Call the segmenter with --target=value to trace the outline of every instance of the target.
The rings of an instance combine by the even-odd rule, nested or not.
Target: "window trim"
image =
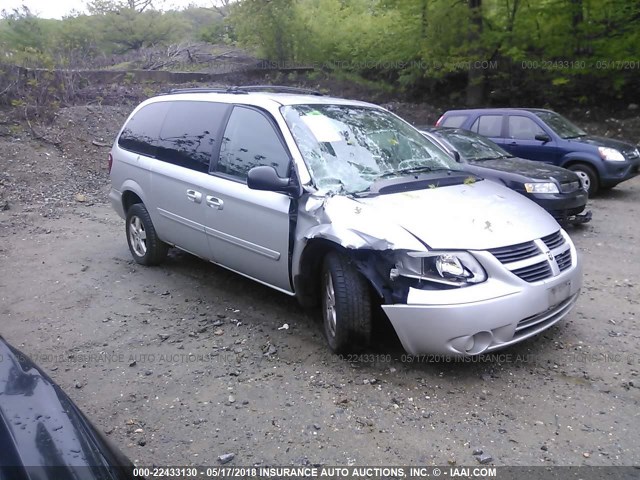
[[[286,142],[278,124],[272,114],[265,109],[253,105],[241,104],[228,104],[232,105],[224,122],[224,127],[221,132],[221,139],[214,157],[210,162],[209,175],[229,180],[246,185],[246,178],[242,179],[226,173],[217,171],[216,169],[219,162],[223,136],[226,130],[233,111],[237,108],[243,108],[255,111],[263,116],[269,123],[273,129],[279,142],[280,142],[289,160],[288,177],[291,181],[295,174],[294,161],[289,148]]]

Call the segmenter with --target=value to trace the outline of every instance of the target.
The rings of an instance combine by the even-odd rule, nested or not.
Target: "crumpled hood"
[[[537,239],[555,232],[560,228],[556,221],[540,207],[523,196],[503,186],[487,181],[480,181],[472,184],[466,184],[362,198],[355,201],[363,204],[380,216],[380,222],[393,222],[401,226],[433,249],[449,249],[482,250],[516,244]]]

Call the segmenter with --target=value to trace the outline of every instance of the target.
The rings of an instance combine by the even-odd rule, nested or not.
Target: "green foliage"
[[[456,103],[475,102],[501,104],[529,104],[589,102],[595,99],[624,99],[640,90],[640,3],[636,0],[402,0],[212,0],[209,8],[191,6],[185,10],[161,12],[153,9],[148,0],[89,0],[89,15],[74,15],[60,21],[36,18],[26,7],[2,13],[0,21],[0,52],[4,53],[3,60],[19,65],[44,68],[85,66],[92,60],[115,63],[110,54],[197,40],[215,44],[238,45],[252,49],[269,65],[280,68],[314,65],[319,69],[378,85],[383,84],[417,95],[437,95]],[[129,58],[120,58],[121,65],[127,67]]]
[[[639,65],[640,39],[640,3],[632,0],[471,0],[456,2],[440,0],[239,0],[233,7],[231,19],[241,45],[255,48],[259,54],[274,62],[289,61],[355,73],[369,79],[391,82],[411,91],[448,89],[462,100],[461,89],[475,88],[485,102],[508,103],[537,102],[538,98],[559,102],[579,101],[595,95],[622,98],[640,87]],[[594,90],[594,81],[603,88]]]
[[[131,8],[124,8],[114,12],[108,12],[103,15],[100,24],[100,34],[103,42],[110,51],[121,53],[155,45],[167,44],[179,38],[183,26],[178,22],[173,21],[169,16],[154,10],[147,10],[141,13]]]

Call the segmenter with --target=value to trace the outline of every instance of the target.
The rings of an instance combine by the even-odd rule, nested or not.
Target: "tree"
[[[299,27],[295,0],[244,0],[236,3],[232,6],[229,17],[231,23],[236,31],[239,42],[244,45],[258,47],[261,54],[271,60],[282,63],[295,58],[296,45],[294,32]]]
[[[181,30],[166,16],[160,12],[153,10],[138,12],[129,8],[124,8],[114,12],[105,13],[101,26],[101,32],[102,40],[112,48],[116,53],[120,53],[160,44],[167,44],[174,40]]]
[[[482,59],[482,53],[483,51],[481,42],[483,27],[482,0],[468,0],[469,14],[469,25],[467,37],[469,46],[470,60],[469,65],[467,87],[466,93],[467,105],[472,106],[478,106],[484,101],[484,72],[476,66],[476,62]]]
[[[86,2],[87,9],[91,15],[100,14],[105,14],[119,11],[126,8],[141,13],[150,7],[153,7],[154,0],[90,0]]]

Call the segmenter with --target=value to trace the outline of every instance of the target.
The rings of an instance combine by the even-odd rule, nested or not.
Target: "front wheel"
[[[126,221],[126,232],[129,248],[134,259],[138,263],[144,265],[156,265],[162,262],[166,256],[168,251],[168,245],[160,240],[152,223],[151,218],[147,210],[143,204],[138,203],[131,206],[127,212]]]
[[[336,252],[330,252],[325,256],[322,272],[322,308],[324,331],[330,348],[336,353],[342,353],[366,347],[370,341],[372,329],[372,316],[370,292],[368,283],[346,255]]]
[[[581,182],[584,189],[588,192],[589,196],[594,195],[599,189],[599,180],[598,176],[596,172],[593,168],[588,165],[581,163],[571,165],[567,168],[577,174]]]

